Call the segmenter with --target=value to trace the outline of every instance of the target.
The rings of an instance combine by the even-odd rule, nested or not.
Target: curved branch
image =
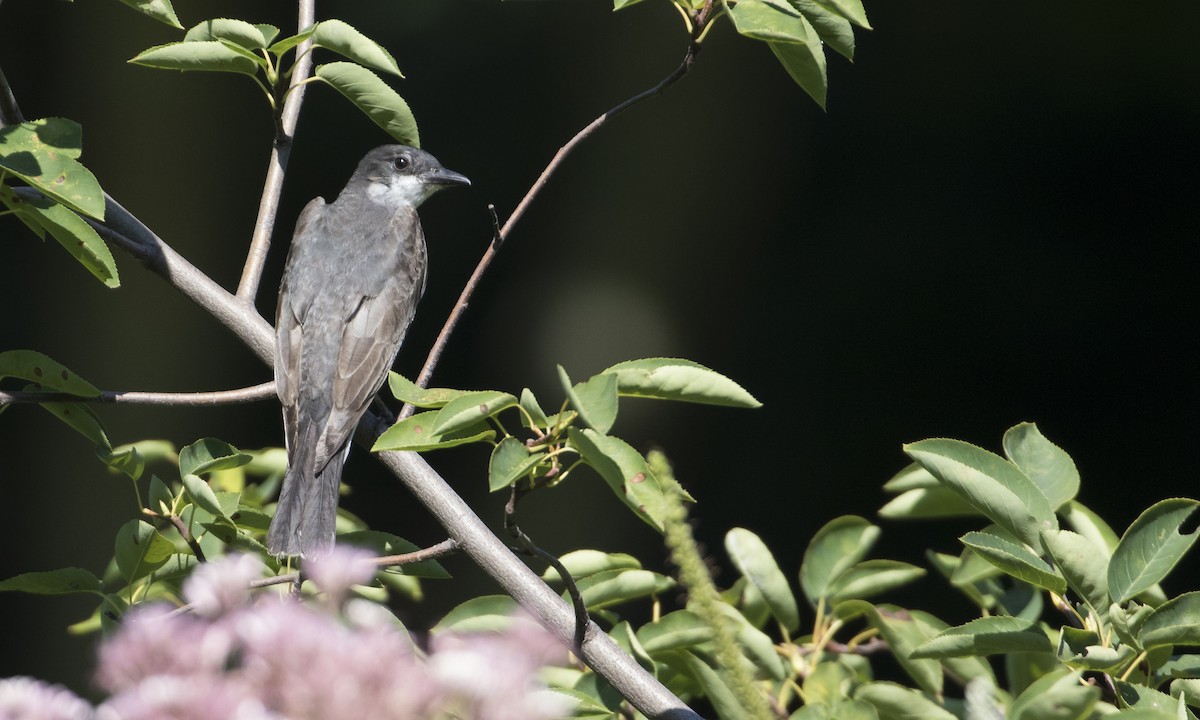
[[[276,135],[260,202],[258,215],[246,261],[236,294],[238,299],[253,306],[258,291],[275,225],[285,172],[290,158],[290,152],[308,77],[312,68],[311,38],[296,47],[296,62],[292,69],[289,86],[278,120]],[[298,32],[309,27],[315,22],[315,0],[301,0],[297,25]]]
[[[63,392],[12,392],[0,391],[0,405],[13,403],[68,402],[88,402],[174,406],[211,406],[246,403],[274,398],[276,394],[274,380],[253,386],[233,390],[202,392],[150,392],[128,391],[101,391],[99,395],[92,397],[81,396]]]

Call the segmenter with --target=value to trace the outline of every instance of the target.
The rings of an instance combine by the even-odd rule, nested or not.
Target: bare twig
[[[176,515],[170,515],[168,519],[176,529],[184,540],[192,550],[197,560],[201,562],[206,562],[206,557],[201,547],[189,531],[186,525],[180,517]]]
[[[275,397],[275,383],[272,381],[253,386],[234,390],[189,393],[175,392],[101,391],[99,395],[92,397],[85,397],[63,392],[10,392],[0,391],[0,405],[12,403],[63,402],[89,402],[178,406],[210,406],[246,403]]]
[[[309,76],[312,64],[311,40],[307,40],[296,48],[296,61],[291,71],[290,81],[277,122],[276,134],[252,239],[236,295],[243,302],[253,305],[261,280],[275,225],[285,172],[288,164],[293,139],[306,86],[304,82]],[[304,30],[315,22],[315,0],[299,0],[298,30]]]
[[[381,568],[411,564],[435,559],[459,550],[459,545],[453,538],[449,538],[432,546],[408,553],[380,557],[373,560],[374,564]]]
[[[424,365],[415,382],[420,387],[427,386],[446,346],[450,337],[466,309],[483,275],[489,267],[497,252],[531,204],[566,158],[580,143],[618,114],[643,101],[661,93],[689,72],[701,48],[701,38],[713,11],[713,0],[709,0],[703,8],[694,15],[690,43],[682,61],[675,70],[654,86],[622,102],[598,117],[582,129],[559,149],[500,229],[486,249],[456,302],[428,354]],[[415,409],[407,404],[400,413],[400,420],[412,415]]]

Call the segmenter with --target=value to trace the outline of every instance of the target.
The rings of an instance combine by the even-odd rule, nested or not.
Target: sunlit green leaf
[[[644,625],[637,630],[637,637],[645,650],[651,654],[668,650],[691,647],[710,641],[715,631],[697,615],[687,610],[679,610],[667,614],[655,621]]]
[[[577,450],[585,461],[600,474],[610,487],[636,514],[653,527],[661,531],[666,509],[662,486],[646,464],[644,457],[627,443],[619,438],[599,434],[589,429],[579,430],[571,427],[568,434],[570,446]]]
[[[1063,593],[1067,586],[1066,580],[1051,566],[1026,547],[990,533],[970,532],[959,538],[965,545],[1008,574],[1024,581],[1059,594]]]
[[[607,434],[614,423],[618,412],[617,376],[604,373],[594,376],[585,382],[573,385],[564,368],[560,365],[557,370],[564,392],[572,407],[579,413],[579,417],[591,428],[601,434]]]
[[[618,393],[625,396],[679,401],[737,407],[756,408],[762,405],[752,395],[735,382],[715,371],[692,361],[675,358],[648,358],[621,362],[606,369],[601,373],[617,375]]]
[[[1057,652],[1059,659],[1067,666],[1077,670],[1117,673],[1129,663],[1138,653],[1132,646],[1122,644],[1117,647],[1103,644],[1098,634],[1091,630],[1065,626],[1061,629]]]
[[[512,394],[496,391],[476,391],[457,397],[450,401],[438,411],[431,431],[438,435],[447,435],[474,426],[489,417],[518,404],[517,400]]]
[[[318,23],[312,36],[314,44],[336,52],[358,64],[398,76],[403,77],[393,57],[388,51],[347,23],[337,19],[329,19]]]
[[[469,394],[469,391],[440,388],[421,388],[411,381],[394,371],[389,373],[389,387],[394,397],[398,400],[422,408],[439,408],[456,398]]]
[[[238,19],[222,18],[217,18],[200,22],[188,30],[183,39],[187,42],[218,41],[223,40],[230,42],[249,50],[258,50],[267,48],[268,41],[260,27]]]
[[[492,451],[488,472],[490,490],[494,492],[508,487],[525,475],[544,459],[545,453],[541,452],[531,453],[523,442],[513,437],[507,437],[500,441]]]
[[[1108,567],[1108,589],[1114,602],[1123,603],[1156,584],[1168,574],[1196,541],[1200,528],[1184,534],[1179,530],[1193,513],[1200,502],[1185,498],[1173,498],[1156,503],[1142,513],[1128,528],[1114,551]]]
[[[510,628],[514,620],[513,616],[519,609],[515,601],[507,595],[478,596],[459,605],[449,612],[429,631],[433,634],[452,632],[464,633],[471,632],[500,631]]]
[[[770,608],[773,616],[789,631],[793,632],[799,628],[800,620],[797,603],[786,578],[778,566],[772,553],[760,537],[745,528],[734,528],[725,535],[725,548],[734,564],[745,578],[759,590]]]
[[[54,201],[83,214],[99,219],[104,218],[105,204],[103,193],[94,175],[76,159],[81,155],[82,131],[78,123],[64,118],[50,117],[8,126],[0,130],[0,168],[19,177]]]
[[[1107,584],[1107,570],[1108,562],[1106,553],[1093,542],[1084,536],[1067,530],[1055,530],[1043,532],[1043,545],[1054,561],[1069,586],[1085,600],[1100,617],[1106,617],[1110,603]]]
[[[825,525],[815,534],[805,551],[800,570],[800,584],[810,603],[815,606],[819,598],[828,596],[830,587],[835,579],[847,569],[864,559],[879,537],[880,529],[862,517],[849,515],[836,518]]]
[[[48,390],[65,392],[82,397],[96,397],[100,395],[99,389],[47,355],[33,350],[8,350],[0,353],[0,379],[7,377],[17,377],[37,384]]]
[[[920,692],[891,682],[870,682],[861,686],[855,691],[854,698],[868,703],[875,707],[881,720],[957,720],[955,715]]]
[[[419,148],[420,142],[416,122],[406,102],[389,86],[372,72],[356,64],[347,62],[336,62],[317,66],[314,75],[339,91],[399,143]]]
[[[125,4],[146,15],[175,28],[183,29],[177,17],[170,0],[120,0]]]
[[[179,451],[179,467],[181,475],[201,475],[219,470],[239,467],[250,462],[251,456],[240,451],[230,444],[215,438],[208,437],[200,439]]]
[[[817,0],[789,0],[792,5],[803,14],[817,32],[823,42],[848,59],[853,60],[855,48],[855,39],[851,22],[841,14],[831,9]]]
[[[855,598],[863,599],[881,594],[908,584],[924,576],[926,572],[923,568],[900,561],[881,559],[873,559],[864,561],[848,568],[838,575],[830,585],[828,589],[830,601],[835,602]]]
[[[1006,456],[1031,480],[1042,490],[1052,508],[1056,509],[1073,499],[1079,490],[1080,476],[1074,462],[1067,453],[1047,439],[1033,423],[1022,423],[1006,431],[1003,441]]]
[[[912,658],[935,658],[988,655],[1013,652],[1047,652],[1053,649],[1046,635],[1031,622],[1017,618],[1001,616],[979,618],[962,625],[950,628],[921,644],[912,654]]]
[[[482,421],[453,432],[442,434],[434,433],[432,427],[440,411],[432,410],[416,414],[397,423],[380,435],[372,447],[372,452],[387,451],[413,451],[420,452],[457,446],[477,442],[488,442],[495,436],[495,432]]]
[[[1079,682],[1081,673],[1064,667],[1041,677],[1030,685],[1013,701],[1008,710],[1006,720],[1042,720],[1050,718],[1086,718],[1100,697],[1100,687]]]
[[[130,520],[118,530],[115,543],[115,561],[123,577],[130,582],[139,579],[165,564],[174,551],[174,546],[148,523],[138,520]]]
[[[259,67],[257,63],[240,52],[219,41],[182,42],[170,43],[153,47],[143,51],[129,61],[131,63],[161,69],[184,71],[204,71],[231,72],[249,75],[255,75]]]
[[[915,613],[890,604],[875,605],[863,600],[848,600],[835,605],[835,616],[845,620],[865,615],[868,621],[881,635],[887,643],[892,655],[906,672],[917,684],[920,689],[934,695],[940,695],[943,688],[944,677],[942,665],[936,660],[911,657],[913,652],[919,646],[941,631],[929,623],[919,621]]]
[[[1200,645],[1200,590],[1183,594],[1169,600],[1154,610],[1142,625],[1137,637],[1144,649],[1173,645]]]
[[[590,575],[577,581],[577,586],[588,609],[596,610],[642,598],[660,595],[675,586],[675,581],[668,577],[651,571],[639,569],[614,569]]]
[[[606,553],[598,550],[584,549],[571,552],[561,556],[559,560],[571,576],[576,580],[605,571],[623,569],[641,569],[641,563],[631,555],[620,553]],[[547,582],[560,582],[561,578],[557,569],[552,566],[543,571],[542,578]]]

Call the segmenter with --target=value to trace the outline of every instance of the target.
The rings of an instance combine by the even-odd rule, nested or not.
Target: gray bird
[[[416,148],[392,144],[369,151],[332,205],[317,197],[307,205],[298,219],[280,290],[276,316],[275,380],[282,409],[289,464],[267,539],[268,550],[276,556],[317,554],[333,544],[339,486],[343,467],[356,426],[386,378],[426,285],[427,250],[416,208],[442,186],[471,184],[465,176],[444,168],[433,156]]]

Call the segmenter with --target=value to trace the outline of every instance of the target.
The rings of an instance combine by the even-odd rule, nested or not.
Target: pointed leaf
[[[421,452],[452,447],[477,442],[489,442],[495,435],[495,431],[491,429],[482,421],[456,431],[442,434],[432,432],[433,425],[440,411],[432,410],[416,414],[397,423],[380,435],[372,447],[372,452],[387,451],[410,451]]]
[[[100,395],[99,389],[47,355],[33,350],[11,350],[0,353],[0,379],[7,377],[17,377],[37,384],[46,389],[69,393],[83,397],[96,397]]]
[[[867,19],[864,7],[861,0],[816,0],[822,5],[839,13],[861,28],[868,29],[872,29]]]
[[[1093,511],[1077,501],[1073,500],[1061,509],[1063,517],[1072,530],[1090,540],[1103,554],[1106,559],[1110,558],[1119,542],[1119,538],[1109,525]]]
[[[1006,431],[1003,442],[1007,457],[1019,468],[1042,490],[1052,508],[1057,509],[1074,498],[1079,489],[1080,477],[1074,462],[1067,453],[1044,437],[1034,423],[1022,423]]]
[[[120,0],[125,4],[131,7],[139,12],[178,29],[183,29],[177,17],[170,0]]]
[[[1057,650],[1057,658],[1068,667],[1078,670],[1119,673],[1138,654],[1132,646],[1122,644],[1117,647],[1105,646],[1096,632],[1064,625],[1061,630]]]
[[[1173,598],[1157,608],[1143,623],[1138,634],[1138,640],[1144,649],[1175,645],[1200,645],[1200,592],[1188,592]]]
[[[1182,534],[1179,530],[1193,513],[1200,502],[1183,497],[1159,501],[1143,512],[1131,525],[1122,537],[1114,552],[1108,568],[1108,588],[1115,603],[1123,603],[1155,585],[1167,575],[1196,541],[1200,529],[1193,529],[1190,533]]]
[[[923,568],[899,561],[882,559],[874,559],[858,563],[839,574],[829,586],[829,599],[833,602],[856,598],[863,599],[875,596],[906,585],[924,576],[926,572]]]
[[[544,452],[531,453],[521,441],[511,436],[502,440],[493,450],[489,464],[489,487],[492,492],[507,488],[538,465],[546,457]]]
[[[1054,650],[1046,635],[1031,622],[1018,618],[1001,616],[979,618],[962,625],[950,628],[921,644],[909,657],[916,658],[938,658],[988,655],[1015,652],[1048,652]]]
[[[853,29],[850,21],[839,13],[829,8],[817,0],[790,0],[791,4],[803,14],[817,32],[822,41],[849,60],[853,60],[855,48],[855,41]]]
[[[598,573],[579,580],[577,586],[588,610],[596,610],[642,598],[660,595],[675,586],[675,581],[668,577],[651,571],[639,569],[616,569]]]
[[[81,434],[100,450],[111,450],[111,445],[103,426],[98,416],[92,408],[80,403],[54,402],[41,403],[41,407]]]
[[[725,535],[726,550],[734,564],[745,578],[760,591],[777,621],[791,633],[800,627],[799,611],[792,590],[769,549],[759,536],[744,528],[734,528]]]
[[[854,694],[854,699],[866,702],[875,707],[881,720],[957,720],[955,715],[918,691],[890,682],[869,682],[859,687]]]
[[[340,20],[330,19],[318,23],[312,36],[314,44],[329,49],[342,55],[358,64],[398,76],[403,77],[392,55],[385,49],[350,25]]]
[[[983,514],[1027,544],[1035,546],[1039,543],[1041,529],[1057,528],[1056,517],[1044,493],[1016,466],[994,454],[968,443],[946,439],[931,439],[905,445],[905,452],[929,471],[945,485],[961,495]]]
[[[243,466],[251,461],[251,456],[240,451],[236,447],[218,439],[209,437],[201,439],[179,451],[179,466],[181,475],[200,475],[211,472]]]
[[[20,217],[50,233],[53,238],[86,269],[109,288],[120,287],[119,273],[110,250],[92,226],[65,206],[57,204],[48,198],[43,197],[31,199],[17,198],[15,209]],[[7,194],[0,189],[0,195]]]
[[[704,695],[716,711],[717,717],[721,720],[740,720],[746,717],[746,709],[718,672],[701,658],[686,650],[679,653],[685,660],[686,666],[690,675],[703,689]]]
[[[174,546],[149,524],[139,520],[130,520],[118,530],[115,543],[115,560],[120,573],[128,582],[132,582],[152,572],[166,563],[174,551]]]
[[[358,65],[347,62],[335,62],[316,67],[315,75],[339,91],[399,143],[419,148],[419,136],[415,120],[406,102],[389,86],[372,72]]]
[[[618,391],[620,395],[644,398],[669,400],[736,407],[756,408],[762,405],[752,395],[735,382],[715,371],[692,361],[675,358],[648,358],[617,363],[601,373],[617,375]]]
[[[306,41],[309,40],[316,30],[316,24],[297,34],[281,39],[270,46],[268,50],[278,57],[279,56]]]
[[[927,623],[919,621],[915,614],[897,606],[884,604],[876,606],[864,600],[849,600],[838,604],[835,608],[835,614],[838,618],[847,620],[857,615],[865,615],[868,621],[882,636],[887,643],[891,654],[922,690],[934,695],[940,695],[943,688],[944,677],[942,665],[935,660],[911,657],[914,650],[939,632]]]
[[[216,494],[205,480],[195,474],[183,474],[182,481],[188,496],[195,504],[217,517],[224,517],[224,512]]]
[[[818,36],[810,27],[811,33],[809,41],[801,43],[787,42],[767,42],[770,48],[789,75],[822,109],[826,109],[827,89],[826,58]]]
[[[185,42],[217,41],[224,40],[249,50],[258,50],[267,48],[268,41],[260,27],[241,20],[226,18],[217,18],[203,21],[189,29],[185,35]]]
[[[1043,676],[1028,686],[1010,705],[1007,715],[1008,720],[1041,720],[1049,718],[1086,718],[1100,697],[1100,687],[1080,683],[1081,672],[1061,668]]]
[[[1043,545],[1057,566],[1069,586],[1102,618],[1107,617],[1107,611],[1111,602],[1108,595],[1107,578],[1108,561],[1106,553],[1085,536],[1066,530],[1057,530],[1043,532]]]
[[[596,550],[585,549],[568,553],[560,557],[559,560],[571,576],[576,580],[605,571],[625,569],[641,569],[641,563],[633,556],[622,553],[607,553]],[[561,578],[556,568],[551,566],[544,571],[542,578],[547,582],[561,582]]]
[[[469,394],[469,391],[441,388],[421,388],[411,381],[392,370],[389,374],[389,387],[394,397],[401,402],[408,403],[421,408],[441,408],[453,399]]]
[[[980,532],[969,532],[960,538],[962,543],[1006,573],[1026,582],[1059,594],[1063,593],[1067,586],[1066,580],[1051,566],[1026,547],[1009,541],[996,535]]]
[[[689,610],[679,610],[667,614],[655,621],[644,625],[637,630],[637,638],[647,653],[652,654],[669,650],[693,647],[711,640],[715,631],[697,615]]]
[[[974,506],[960,495],[949,488],[939,487],[908,490],[893,498],[878,511],[880,517],[898,520],[917,520],[939,518],[976,516],[981,514]]]
[[[657,478],[651,471],[642,455],[621,439],[600,434],[590,429],[579,430],[573,427],[568,430],[569,443],[592,468],[596,470],[618,496],[646,522],[661,532],[666,511],[663,490]]]
[[[815,607],[819,598],[828,596],[831,584],[842,572],[864,559],[879,537],[880,529],[862,517],[849,515],[836,518],[822,527],[811,540],[804,554],[800,570],[800,584],[810,603]]]
[[[15,591],[43,595],[51,595],[81,593],[91,593],[102,594],[102,586],[100,580],[91,572],[75,567],[69,567],[52,571],[38,572],[28,572],[0,581],[0,591]]]
[[[219,41],[182,42],[170,43],[149,48],[131,59],[130,63],[161,69],[184,71],[201,71],[232,72],[254,76],[258,69],[258,64],[243,54]]]
[[[103,220],[105,207],[103,193],[94,175],[76,159],[81,155],[82,132],[78,123],[64,118],[51,117],[13,125],[0,129],[0,167],[23,179],[46,196],[76,211]]]
[[[545,412],[542,409],[531,390],[528,388],[523,388],[519,401],[521,407],[526,411],[522,416],[522,424],[526,427],[531,427],[529,423],[532,421],[533,425],[539,428],[546,429],[549,425]]]
[[[572,407],[579,413],[579,417],[591,428],[601,434],[607,434],[614,423],[618,412],[617,380],[616,376],[604,373],[594,376],[587,381],[573,386],[564,368],[560,364],[558,372],[565,394]]]
[[[518,404],[517,400],[512,394],[495,391],[478,391],[465,394],[450,401],[438,411],[432,429],[433,434],[446,435],[478,424],[489,417]]]

